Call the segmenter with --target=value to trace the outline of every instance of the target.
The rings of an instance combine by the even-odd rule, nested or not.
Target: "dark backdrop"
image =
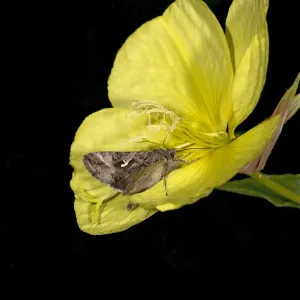
[[[264,200],[217,191],[194,205],[166,213],[158,213],[146,221],[121,233],[104,236],[90,236],[80,231],[77,225],[73,208],[73,193],[69,186],[72,170],[69,165],[69,152],[76,130],[87,115],[110,105],[107,95],[107,80],[117,51],[128,36],[144,22],[162,13],[172,0],[112,0],[104,2],[99,6],[88,11],[62,10],[60,6],[39,8],[30,2],[5,8],[2,29],[2,37],[3,85],[1,120],[2,148],[4,152],[2,159],[4,179],[2,188],[0,225],[2,245],[1,266],[10,270],[44,269],[51,271],[77,270],[86,271],[97,270],[103,274],[106,269],[123,272],[131,269],[141,271],[158,271],[176,269],[191,269],[205,271],[213,266],[223,266],[235,263],[244,266],[257,262],[291,263],[299,246],[300,222],[300,210],[284,208],[276,208]],[[297,39],[299,23],[296,17],[296,1],[271,1],[268,17],[270,37],[270,58],[267,80],[260,102],[251,116],[241,127],[246,130],[270,115],[280,98],[291,85],[300,69]],[[299,148],[298,143],[300,120],[298,114],[287,123],[265,170],[266,174],[299,173]],[[231,1],[206,0],[223,25]]]

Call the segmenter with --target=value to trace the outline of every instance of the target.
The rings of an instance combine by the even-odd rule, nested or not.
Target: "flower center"
[[[149,101],[137,101],[133,103],[134,110],[129,115],[129,117],[143,115],[147,115],[148,119],[148,127],[156,128],[156,132],[164,130],[165,134],[165,139],[161,143],[169,148],[174,148],[182,151],[186,149],[202,150],[206,153],[227,144],[230,140],[226,131],[212,132],[205,132],[196,121],[177,116],[176,113],[166,108],[162,105]],[[136,141],[146,141],[145,137],[136,137]]]
[[[215,149],[220,147],[230,142],[229,137],[226,131],[212,132],[205,132],[199,128],[197,123],[192,121],[186,120],[182,120],[174,131],[174,135],[180,139],[186,142],[180,146],[186,147],[185,143],[190,143],[200,148],[211,149]]]

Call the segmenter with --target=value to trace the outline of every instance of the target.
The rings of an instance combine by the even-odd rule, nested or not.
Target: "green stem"
[[[269,189],[278,194],[298,204],[300,204],[300,195],[297,194],[288,189],[276,182],[271,179],[266,175],[260,172],[256,172],[250,175],[250,176],[257,181]]]

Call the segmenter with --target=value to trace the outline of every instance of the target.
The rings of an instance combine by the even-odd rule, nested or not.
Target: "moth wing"
[[[124,195],[131,195],[142,192],[150,188],[160,181],[166,174],[166,163],[164,160],[160,160],[146,167],[141,170],[135,172],[128,177],[127,183],[123,192]]]
[[[84,155],[83,162],[90,174],[101,182],[106,184],[125,195],[130,195],[142,192],[151,187],[161,180],[166,175],[176,168],[173,160],[169,158],[173,156],[174,150],[167,150],[157,149],[151,152],[138,151],[136,152],[92,152]]]
[[[83,162],[86,168],[91,175],[103,183],[107,184],[113,187],[114,183],[117,183],[120,179],[124,178],[125,179],[142,166],[145,159],[149,153],[145,152],[92,152],[83,156]]]

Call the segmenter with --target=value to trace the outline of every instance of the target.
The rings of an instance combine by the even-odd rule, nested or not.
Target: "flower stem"
[[[250,175],[250,176],[257,181],[269,189],[278,194],[298,204],[300,204],[300,195],[297,194],[278,183],[274,181],[267,176],[260,172],[256,172]]]

